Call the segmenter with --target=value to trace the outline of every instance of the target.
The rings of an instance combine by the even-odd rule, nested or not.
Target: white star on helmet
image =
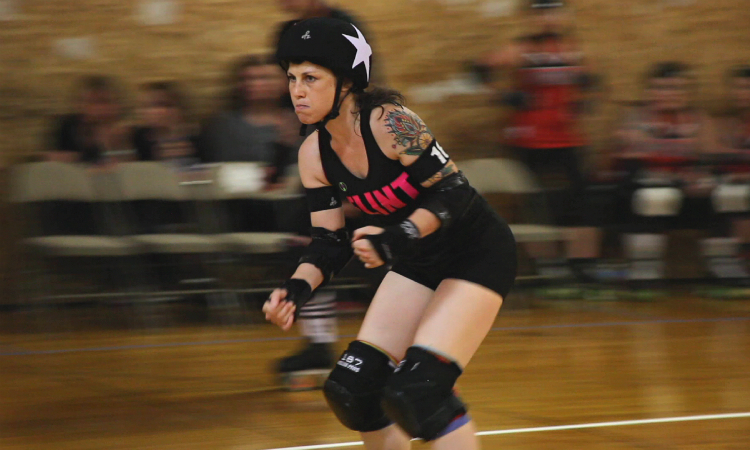
[[[371,46],[369,45],[360,31],[356,26],[352,25],[357,33],[357,37],[350,36],[345,34],[342,35],[349,40],[355,47],[357,51],[352,67],[352,70],[361,63],[365,64],[367,79],[369,82],[370,72],[370,57],[372,54]]]

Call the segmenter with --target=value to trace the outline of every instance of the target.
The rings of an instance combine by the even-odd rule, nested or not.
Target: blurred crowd
[[[690,66],[678,61],[662,61],[644,68],[642,100],[622,107],[621,118],[612,135],[605,164],[586,171],[583,163],[589,143],[580,126],[584,116],[593,112],[599,93],[606,82],[587,58],[576,39],[563,1],[530,0],[525,12],[530,32],[469,63],[478,81],[497,90],[498,107],[506,110],[501,147],[527,166],[540,181],[551,224],[565,229],[564,241],[524,244],[536,273],[546,278],[595,284],[606,281],[601,260],[605,236],[615,234],[624,265],[622,278],[637,284],[665,281],[665,256],[671,229],[700,229],[700,258],[708,278],[735,283],[748,280],[745,255],[750,244],[750,65],[733,67],[726,75],[726,109],[720,116],[711,116],[693,101],[697,81]],[[222,108],[201,124],[193,117],[185,88],[175,79],[141,85],[136,118],[125,116],[118,81],[108,76],[87,76],[80,81],[74,110],[55,122],[46,156],[48,160],[83,163],[103,171],[125,161],[161,161],[180,172],[209,163],[230,162],[258,162],[265,169],[265,190],[279,189],[284,172],[296,162],[296,149],[301,141],[300,126],[288,98],[286,76],[270,54],[241,56],[228,71],[229,84]],[[280,0],[280,7],[297,18],[326,15],[352,21],[352,16],[319,0]],[[281,24],[268,42],[274,43],[285,24]]]

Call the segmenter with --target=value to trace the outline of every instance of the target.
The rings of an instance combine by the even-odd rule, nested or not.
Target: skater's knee
[[[396,366],[394,362],[389,355],[373,346],[361,341],[353,341],[342,355],[325,384],[323,389],[327,402],[341,423],[348,428],[357,431],[364,432],[375,431],[384,428],[392,423],[386,416],[381,406],[382,392],[388,378],[393,372]]]
[[[456,363],[421,347],[410,347],[407,351],[405,359],[390,379],[384,390],[383,407],[389,417],[410,435],[429,441],[436,439],[453,431],[468,422],[467,410],[465,405],[453,392],[454,383],[463,371]]]
[[[722,213],[744,213],[750,210],[750,186],[746,185],[740,185],[722,184],[713,190],[711,197],[712,205],[715,212]]]

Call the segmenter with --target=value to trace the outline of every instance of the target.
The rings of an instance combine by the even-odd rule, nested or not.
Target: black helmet
[[[304,20],[296,23],[283,32],[278,45],[276,56],[282,67],[286,70],[290,62],[300,63],[306,61],[325,67],[333,71],[339,78],[343,76],[353,82],[354,91],[363,91],[369,84],[372,60],[372,50],[362,34],[353,24],[337,19],[325,17]]]

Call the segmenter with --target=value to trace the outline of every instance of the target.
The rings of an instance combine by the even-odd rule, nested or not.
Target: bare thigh
[[[466,366],[491,328],[502,304],[502,297],[497,293],[483,286],[463,280],[449,279],[443,281],[435,292],[431,301],[425,311],[415,336],[414,344],[427,347],[452,358],[462,367]]]
[[[363,323],[358,334],[357,339],[373,344],[387,352],[398,360],[403,358],[407,348],[413,344],[415,334],[427,306],[434,293],[432,290],[401,275],[390,271],[380,285],[368,310]]]

